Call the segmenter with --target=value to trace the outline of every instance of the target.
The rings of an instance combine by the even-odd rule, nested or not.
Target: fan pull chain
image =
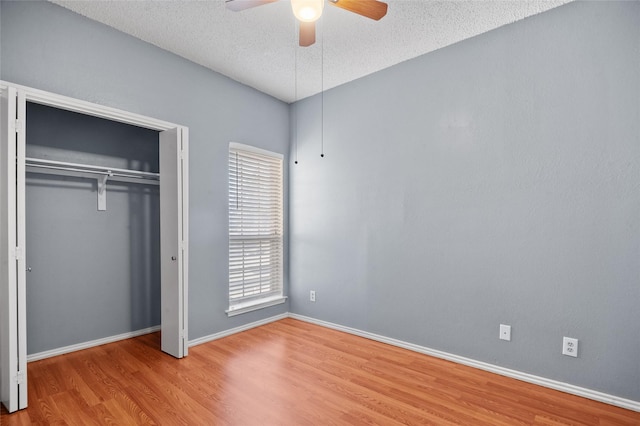
[[[321,71],[321,154],[321,158],[324,158],[324,41],[325,37],[324,30],[324,19],[325,18],[321,17]]]
[[[298,119],[297,106],[296,104],[298,100],[298,77],[297,68],[298,46],[294,43],[294,103],[294,125],[294,135],[295,139],[294,143],[295,159],[294,164],[298,165]],[[296,25],[294,25],[294,34],[295,32]]]

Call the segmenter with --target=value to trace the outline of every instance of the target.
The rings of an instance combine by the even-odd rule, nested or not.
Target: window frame
[[[284,303],[287,298],[284,294],[283,258],[284,244],[284,156],[278,153],[230,141],[228,155],[228,263],[228,285],[227,289],[228,303],[227,316],[233,316]],[[260,162],[260,157],[267,157],[261,165],[267,168],[269,173],[279,174],[277,184],[272,187],[267,187],[267,192],[278,201],[277,207],[271,207],[265,218],[270,222],[267,228],[270,233],[256,233],[257,228],[250,225],[246,231],[242,225],[237,225],[240,215],[238,209],[234,212],[232,204],[240,199],[241,195],[238,189],[241,183],[238,173],[238,155],[244,156],[245,166],[250,161],[254,163]],[[268,258],[268,263],[276,261],[278,265],[265,268],[263,270],[270,270],[266,275],[274,273],[276,277],[275,289],[262,291],[263,266],[260,259],[258,286],[253,285],[253,290],[259,289],[257,293],[253,295],[232,296],[232,291],[245,291],[244,274],[244,269],[233,262],[244,262],[246,257],[244,243],[249,245],[248,251],[253,250],[253,260],[257,252],[261,260],[263,256]],[[248,179],[244,181],[245,186],[248,182],[256,184],[256,179]],[[241,269],[243,276],[240,280],[237,276]],[[253,209],[252,213],[260,212],[260,208]],[[242,242],[243,248],[238,248],[238,242]],[[275,158],[277,166],[272,166]],[[245,232],[250,235],[237,235]],[[238,256],[239,249],[243,254]],[[274,284],[268,282],[267,286]],[[264,250],[263,245],[267,246]]]

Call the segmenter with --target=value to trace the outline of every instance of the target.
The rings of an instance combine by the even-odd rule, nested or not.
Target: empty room
[[[132,1],[0,0],[0,425],[396,425],[640,425],[640,1],[518,0],[204,0]]]

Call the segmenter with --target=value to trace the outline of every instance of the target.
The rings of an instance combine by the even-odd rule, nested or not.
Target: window
[[[236,143],[231,143],[229,150],[229,309],[226,313],[230,316],[284,302],[282,269],[283,234],[282,230],[283,214],[283,155]]]

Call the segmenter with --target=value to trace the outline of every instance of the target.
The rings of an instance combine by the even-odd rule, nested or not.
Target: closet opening
[[[58,352],[63,353],[86,344],[115,336],[135,335],[159,330],[161,322],[160,205],[159,170],[159,131],[153,130],[31,102],[26,103],[26,198],[26,279],[27,351],[29,359],[38,359]]]

